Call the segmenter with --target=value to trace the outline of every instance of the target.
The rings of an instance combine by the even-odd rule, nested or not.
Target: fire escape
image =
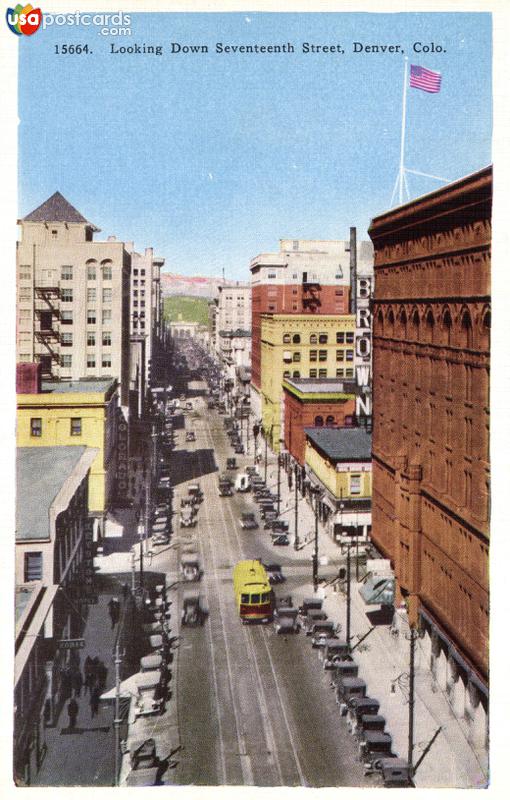
[[[303,272],[302,285],[302,300],[303,310],[312,312],[313,313],[318,311],[321,304],[321,299],[320,295],[321,289],[320,281],[310,278],[308,272]]]
[[[42,366],[42,375],[45,379],[53,377],[51,365],[60,363],[60,355],[54,348],[60,344],[60,333],[54,324],[60,320],[60,311],[57,304],[60,299],[60,288],[56,286],[35,286],[35,312],[37,320],[34,333],[36,341],[46,349],[45,353],[38,352],[37,357]]]

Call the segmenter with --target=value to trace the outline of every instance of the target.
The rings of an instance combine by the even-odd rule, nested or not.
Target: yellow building
[[[339,543],[362,541],[364,543],[368,541],[371,528],[372,467],[371,456],[371,433],[364,428],[305,428],[306,443],[305,448],[305,469],[312,492],[315,488],[319,492],[322,516],[327,523],[327,530],[333,539]]]
[[[84,446],[97,449],[97,454],[90,468],[88,492],[89,514],[102,518],[112,503],[116,484],[119,407],[118,382],[112,379],[86,380],[77,381],[43,382],[40,393],[17,394],[17,447]]]
[[[284,430],[283,419],[283,396],[282,381],[287,378],[347,378],[354,379],[355,350],[355,315],[308,315],[269,314],[261,316],[261,404],[262,426],[273,449],[279,452]]]

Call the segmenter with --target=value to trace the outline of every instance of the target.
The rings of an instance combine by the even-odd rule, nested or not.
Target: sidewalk
[[[428,667],[427,656],[418,637],[415,649],[415,695],[413,764],[417,762],[439,727],[441,731],[417,771],[414,780],[417,788],[482,788],[488,783],[488,767],[485,753],[468,741],[468,727],[463,718],[456,715],[446,695],[439,687]],[[359,675],[367,682],[367,694],[380,702],[380,713],[387,719],[386,730],[393,736],[393,751],[400,757],[407,759],[408,749],[408,722],[409,642],[405,635],[410,631],[406,613],[399,611],[399,633],[396,637],[390,633],[389,624],[378,624],[353,655],[359,666]],[[351,584],[351,638],[353,645],[375,624],[369,617],[379,606],[367,606],[359,594],[360,584],[353,577]],[[346,627],[346,597],[333,586],[318,589],[324,596],[324,607],[330,618],[341,624],[344,635]],[[321,558],[337,564],[346,564],[346,559],[319,522],[319,577],[321,573]],[[299,496],[299,527],[300,541],[304,541],[315,528],[315,516],[310,504]],[[310,553],[310,579],[313,544],[308,545],[307,549],[296,552],[292,547],[294,538],[294,510],[282,516],[289,521],[291,545],[285,555],[302,562],[305,553]],[[294,491],[288,488],[287,474],[281,469],[281,510],[294,509]],[[273,464],[268,465],[268,485],[277,485],[277,470],[272,453]],[[302,597],[314,595],[311,579],[302,589]],[[295,605],[303,598],[296,597]]]

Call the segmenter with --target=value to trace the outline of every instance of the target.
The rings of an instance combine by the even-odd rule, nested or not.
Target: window
[[[133,306],[136,307],[138,307],[138,300],[134,300],[133,302]]]
[[[343,332],[337,332],[336,335],[336,342],[337,344],[341,344],[345,343],[345,333]]]
[[[292,247],[294,252],[295,251],[299,250],[299,240],[293,240]]]
[[[354,372],[353,368],[347,368],[345,372],[345,377],[347,378],[351,377],[350,378],[354,377]]]
[[[315,417],[314,423],[316,427],[322,427],[324,423],[323,418],[321,415]]]
[[[29,287],[24,287],[19,289],[19,300],[22,301],[30,301],[31,299],[31,288]]]
[[[61,280],[72,280],[73,278],[73,267],[70,265],[65,265],[61,267]]]
[[[293,371],[292,375],[294,379],[295,378],[300,378],[300,371]]]
[[[310,344],[317,344],[317,335],[315,334],[311,334],[310,337]]]
[[[96,268],[95,264],[91,264],[87,266],[87,279],[88,281],[92,281],[96,280]]]
[[[320,368],[319,371],[319,378],[327,378],[327,369],[323,368]]]
[[[31,269],[30,265],[20,265],[19,278],[21,280],[31,280]]]
[[[82,418],[72,418],[70,421],[70,436],[81,436],[82,432]]]
[[[42,418],[31,418],[30,423],[30,430],[31,436],[36,437],[42,437]]]
[[[87,301],[90,302],[95,302],[96,300],[96,289],[94,288],[91,288],[87,289]]]
[[[339,369],[336,370],[336,377],[341,378],[345,377],[344,376],[344,369],[339,368]]]
[[[136,275],[137,277],[138,273],[138,269],[135,268],[133,271],[133,275]]]
[[[296,344],[300,344],[301,342],[301,338],[299,334],[294,334],[292,340],[293,343]]]
[[[143,321],[140,321],[140,326],[143,330],[145,327],[145,321],[141,320]]]
[[[141,297],[145,297],[145,290],[140,290],[140,295]]]
[[[349,350],[344,351],[346,352],[346,360],[349,361],[353,361],[354,359],[354,351],[349,349]]]
[[[70,355],[62,355],[61,358],[61,366],[64,368],[71,368],[72,364],[72,356]]]
[[[241,603],[248,604],[249,602],[249,595],[247,594],[242,594],[241,597]]]
[[[71,289],[62,289],[61,292],[61,298],[62,302],[72,302],[73,300],[73,290]]]
[[[346,343],[354,343],[354,332],[347,332],[346,335]]]
[[[314,368],[309,370],[309,377],[312,378],[317,378],[317,369]]]
[[[138,297],[138,290],[136,289],[133,290],[133,295],[134,297]]]
[[[71,311],[62,311],[61,314],[61,323],[64,325],[71,325],[73,322],[73,312]]]
[[[33,360],[32,359],[29,353],[21,353],[19,357],[20,362],[27,363],[25,362],[30,362]]]
[[[290,378],[291,374],[290,371],[284,371],[283,376],[284,379],[286,379]]]
[[[96,362],[95,357],[94,355],[87,355],[87,368],[93,368],[96,366]]]
[[[260,603],[260,594],[252,594],[251,597],[251,603]]]
[[[24,582],[38,581],[42,580],[42,552],[26,552],[24,555]]]
[[[329,414],[326,418],[326,426],[332,426],[336,423],[335,422],[334,416],[330,415]]]
[[[327,359],[327,350],[319,350],[319,361],[326,361]]]
[[[335,291],[335,295],[338,296],[342,297],[344,293],[343,290],[344,289],[336,289]]]
[[[319,334],[319,343],[322,344],[327,344],[328,340],[328,335],[324,333],[320,333],[322,334]]]
[[[112,310],[108,309],[102,311],[102,322],[103,324],[112,322],[111,321],[111,311]]]
[[[146,301],[142,300],[140,302],[140,307],[145,307],[145,302]]]
[[[317,360],[317,350],[313,349],[315,350],[310,350],[309,357],[310,362],[316,362]]]
[[[342,362],[340,361],[344,361],[344,351],[342,350],[337,350],[336,353],[336,360]]]
[[[102,342],[103,346],[111,346],[112,343],[111,338],[111,332],[107,331],[104,331],[102,335]]]
[[[102,367],[105,368],[111,368],[111,356],[109,355],[103,355],[102,360]]]
[[[146,270],[145,269],[141,269],[140,271],[140,275],[143,276],[146,274]]]
[[[139,280],[135,279],[133,281],[133,286],[137,286],[136,287],[138,286],[138,281]]]
[[[87,314],[87,324],[95,324],[96,322],[96,310],[94,309],[88,309]]]
[[[110,288],[104,288],[103,291],[102,295],[103,303],[108,303],[112,301],[112,289]]]
[[[145,286],[145,280],[140,280],[140,284],[141,286]]]
[[[350,491],[351,495],[354,494],[361,494],[361,475],[351,474],[350,477]]]
[[[68,347],[72,346],[73,342],[73,337],[72,333],[62,333],[61,336],[61,345],[64,347]]]
[[[268,273],[268,279],[275,279],[276,277],[276,273]]]
[[[52,239],[56,239],[58,235],[58,231],[56,229],[52,229],[51,233]]]
[[[103,280],[112,280],[112,265],[110,264],[104,264],[103,267]]]
[[[292,358],[293,362],[300,362],[301,358],[301,354],[298,350],[297,352],[294,352]]]
[[[96,341],[96,337],[94,332],[88,332],[87,335],[87,346],[95,346]]]

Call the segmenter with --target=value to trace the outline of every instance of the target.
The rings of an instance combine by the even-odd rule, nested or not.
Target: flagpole
[[[399,179],[399,204],[403,204],[403,195],[405,176],[404,158],[405,144],[406,111],[407,93],[407,65],[408,59],[406,55],[404,62],[403,98],[402,105],[402,117],[401,140],[400,156]]]

